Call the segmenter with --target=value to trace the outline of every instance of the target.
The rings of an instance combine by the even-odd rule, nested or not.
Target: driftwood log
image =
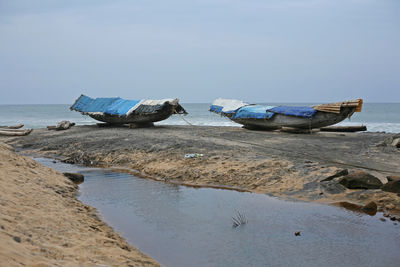
[[[363,125],[359,126],[334,126],[324,127],[320,128],[320,131],[331,132],[353,132],[366,131],[367,129],[367,127]]]
[[[75,125],[75,123],[68,121],[63,121],[59,122],[56,126],[47,126],[47,129],[50,130],[66,130],[70,128]]]
[[[8,129],[0,129],[0,135],[7,136],[24,136],[29,134],[34,130],[30,129],[22,130]]]
[[[283,132],[299,134],[309,134],[319,132],[319,129],[307,129],[297,128],[287,127],[283,127],[278,130],[282,132]]]
[[[9,126],[0,126],[0,129],[19,129],[23,127],[25,125],[23,124],[17,124],[19,125]]]

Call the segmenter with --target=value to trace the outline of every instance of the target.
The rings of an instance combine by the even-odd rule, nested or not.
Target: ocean
[[[21,123],[25,125],[25,128],[43,128],[49,125],[55,125],[62,120],[67,120],[74,122],[78,125],[93,124],[97,122],[88,116],[84,116],[77,112],[68,110],[70,105],[58,104],[56,105],[0,105],[0,125],[13,125]],[[381,132],[400,133],[400,103],[364,103],[362,112],[354,114],[351,118],[340,123],[339,125],[366,125],[369,132]],[[241,125],[235,123],[224,117],[208,111],[209,107],[209,103],[182,103],[182,105],[189,113],[184,120],[178,115],[172,115],[169,119],[155,123],[159,125],[187,125],[187,121],[194,125],[205,126],[235,126],[240,127]],[[288,105],[307,106],[313,104],[307,103],[266,103],[264,104],[272,106],[281,105]]]

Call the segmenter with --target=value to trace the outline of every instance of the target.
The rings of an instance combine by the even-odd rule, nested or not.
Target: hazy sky
[[[178,97],[183,102],[211,102],[215,97],[235,98],[251,102],[331,102],[362,97],[366,102],[400,102],[400,0],[171,0],[167,1],[141,0],[122,1],[88,0],[0,0],[0,104],[33,103],[71,103],[82,93],[95,97],[118,96],[131,99]]]

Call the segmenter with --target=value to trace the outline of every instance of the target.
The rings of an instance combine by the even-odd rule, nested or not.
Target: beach
[[[140,252],[129,244],[110,227],[101,221],[95,209],[80,202],[76,199],[77,186],[63,175],[49,168],[43,166],[30,158],[16,154],[10,146],[0,143],[0,265],[7,266],[158,266],[157,262]]]
[[[1,245],[0,261],[19,266],[35,262],[34,266],[59,265],[65,266],[103,264],[114,266],[156,266],[157,263],[130,245],[99,218],[95,209],[76,200],[77,186],[61,174],[34,161],[31,157],[37,156],[50,158],[68,163],[109,168],[118,172],[128,172],[138,176],[167,183],[197,187],[206,187],[227,189],[265,194],[287,200],[310,202],[338,205],[361,212],[364,206],[372,202],[377,205],[377,210],[393,220],[398,220],[400,213],[400,194],[376,189],[349,189],[338,183],[342,173],[364,172],[377,178],[384,184],[388,182],[388,177],[397,177],[400,173],[399,149],[390,145],[393,139],[398,138],[398,134],[373,133],[351,133],[319,132],[311,134],[296,134],[280,132],[251,131],[236,127],[162,126],[132,129],[125,127],[99,127],[95,125],[75,126],[65,131],[50,131],[46,129],[35,129],[30,135],[22,137],[0,137],[1,147],[1,214],[0,221]]]
[[[305,266],[398,266],[400,259],[400,89],[399,33],[398,1],[369,1],[361,6],[355,1],[181,1],[164,2],[142,1],[5,1],[0,3],[0,70],[0,266]]]
[[[64,162],[111,168],[121,171],[130,171],[137,175],[165,182],[198,187],[207,187],[222,188],[266,194],[284,199],[332,204],[340,202],[349,202],[358,205],[365,205],[372,201],[377,204],[378,211],[396,215],[400,214],[399,204],[400,198],[398,194],[377,189],[349,189],[337,183],[343,174],[335,178],[328,178],[340,172],[352,173],[361,171],[377,178],[384,184],[388,182],[387,176],[395,177],[400,175],[400,165],[399,150],[390,144],[397,134],[373,133],[334,133],[320,132],[312,134],[295,134],[279,132],[251,131],[236,127],[160,126],[149,128],[130,129],[126,127],[101,127],[91,125],[74,127],[67,131],[51,131],[40,129],[23,138],[5,138],[1,139],[13,146],[21,153],[60,159]],[[200,154],[192,158],[187,158],[186,154]]]

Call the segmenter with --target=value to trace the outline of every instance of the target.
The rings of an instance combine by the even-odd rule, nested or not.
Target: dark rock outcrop
[[[342,169],[344,170],[341,170],[336,173],[335,174],[328,177],[320,181],[321,182],[329,181],[335,178],[343,176],[350,174],[349,173],[347,169]]]
[[[65,176],[75,183],[79,184],[80,183],[84,182],[84,176],[82,174],[76,173],[63,173],[64,175]]]
[[[337,183],[338,182],[332,181],[328,181],[320,184],[322,189],[323,189],[325,193],[334,194],[339,194],[345,192],[346,189],[342,185]]]
[[[392,180],[382,186],[382,190],[384,191],[396,193],[400,193],[400,180]]]
[[[393,140],[392,145],[393,146],[397,148],[400,148],[400,138],[397,138]]]
[[[341,184],[347,188],[352,189],[377,189],[381,188],[383,184],[382,183],[378,178],[372,175],[362,171],[357,171],[359,172],[354,172],[347,175],[342,178],[339,182]]]
[[[388,181],[393,181],[400,180],[400,176],[387,176]]]

